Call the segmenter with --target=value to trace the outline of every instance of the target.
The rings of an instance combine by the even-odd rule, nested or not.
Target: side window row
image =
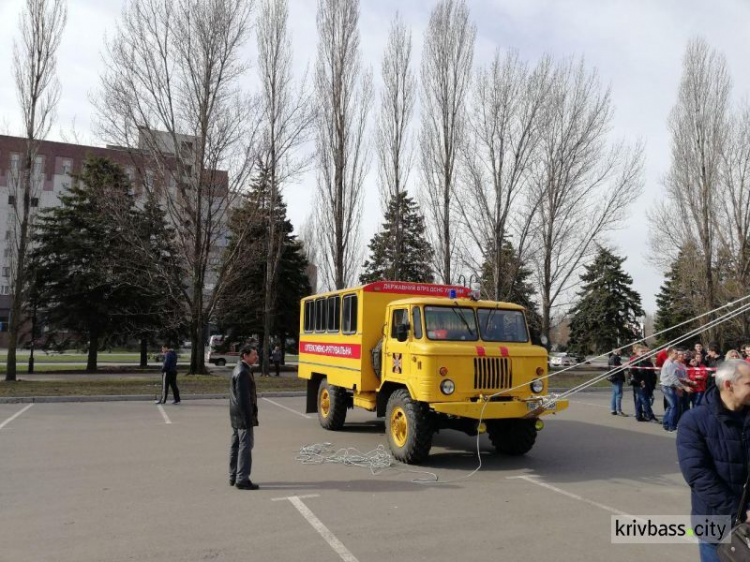
[[[345,334],[352,334],[357,332],[357,295],[347,295],[342,298],[338,296],[327,297],[306,301],[304,305],[303,316],[303,328],[305,332],[337,332],[341,331]]]

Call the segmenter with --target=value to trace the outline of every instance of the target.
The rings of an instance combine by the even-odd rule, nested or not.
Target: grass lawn
[[[0,381],[0,397],[57,396],[138,395],[156,395],[159,391],[161,384],[158,378],[137,377],[139,378],[113,378],[109,380],[99,380],[83,381],[79,380],[33,381],[19,381],[11,383]],[[186,396],[198,394],[223,394],[228,392],[228,379],[220,376],[191,376],[179,375],[178,382],[181,394]],[[265,378],[256,376],[257,392],[290,391],[303,391],[306,387],[306,381],[295,377]],[[573,374],[566,373],[550,377],[548,385],[552,388],[559,389],[571,388],[591,379],[594,374]],[[597,383],[593,388],[607,388],[611,385],[605,380]],[[55,366],[49,366],[51,371]]]
[[[138,378],[83,381],[24,381],[10,382],[0,381],[0,397],[57,396],[142,395],[156,395],[160,392],[161,382],[157,378]],[[226,378],[215,376],[178,376],[178,384],[181,395],[186,396],[201,394],[223,394],[228,392],[229,382]],[[306,381],[297,378],[281,377],[262,378],[258,377],[256,381],[258,392],[285,391],[297,391],[306,389]]]

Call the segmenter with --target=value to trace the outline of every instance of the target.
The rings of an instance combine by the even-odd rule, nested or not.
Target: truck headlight
[[[544,384],[542,380],[538,379],[534,379],[530,384],[530,389],[531,387],[532,392],[537,393],[537,394],[542,392],[544,387]]]
[[[440,384],[440,389],[443,394],[447,395],[451,395],[455,390],[455,385],[453,381],[449,379],[444,379]]]

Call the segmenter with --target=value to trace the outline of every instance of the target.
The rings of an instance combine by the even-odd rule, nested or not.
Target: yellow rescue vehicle
[[[357,406],[384,416],[389,446],[395,458],[405,463],[418,463],[428,456],[434,432],[444,429],[457,429],[473,436],[486,429],[496,450],[516,456],[530,451],[542,426],[539,416],[568,408],[567,400],[546,400],[547,351],[532,343],[523,307],[510,303],[476,300],[466,287],[383,281],[349,289],[314,295],[302,300],[299,348],[299,377],[307,380],[307,413],[317,412],[322,427],[336,431],[344,426],[347,409]]]

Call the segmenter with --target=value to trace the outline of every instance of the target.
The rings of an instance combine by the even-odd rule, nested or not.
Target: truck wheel
[[[536,440],[537,432],[534,419],[509,419],[507,420],[494,420],[487,424],[489,437],[497,452],[517,456],[527,453],[533,446]]]
[[[216,361],[216,365],[220,367],[222,367],[226,365],[226,360],[222,359],[220,359]]]
[[[341,429],[345,423],[347,404],[346,390],[340,387],[328,384],[327,379],[323,379],[319,385],[317,402],[318,408],[318,416],[321,426],[326,429],[335,431]]]
[[[390,448],[395,458],[400,461],[409,464],[417,464],[421,462],[428,456],[432,443],[433,429],[427,405],[413,400],[406,389],[398,389],[391,394],[388,400],[386,410],[386,431]]]

